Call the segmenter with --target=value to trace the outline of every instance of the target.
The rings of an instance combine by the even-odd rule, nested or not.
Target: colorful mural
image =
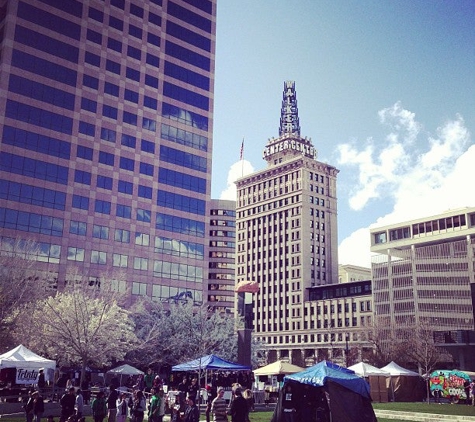
[[[463,372],[455,370],[435,370],[430,376],[430,390],[433,396],[437,396],[452,399],[461,399],[465,400],[467,398],[464,386],[468,380],[469,384],[471,380],[469,376]]]

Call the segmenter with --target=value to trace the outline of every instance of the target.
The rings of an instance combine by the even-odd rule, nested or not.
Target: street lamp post
[[[346,333],[345,336],[345,356],[346,366],[348,369],[349,363],[349,333]]]

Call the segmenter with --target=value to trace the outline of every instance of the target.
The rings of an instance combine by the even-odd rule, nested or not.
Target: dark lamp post
[[[346,333],[345,336],[345,356],[346,366],[348,369],[349,361],[349,333]]]

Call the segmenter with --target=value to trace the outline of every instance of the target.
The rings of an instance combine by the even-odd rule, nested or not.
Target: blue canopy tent
[[[344,422],[377,422],[371,403],[370,390],[368,382],[357,375],[353,371],[328,361],[323,361],[298,373],[288,375],[284,377],[284,385],[280,392],[278,402],[271,422],[284,422],[284,416],[282,406],[283,396],[287,385],[291,384],[295,406],[302,420],[306,420],[311,417],[318,420]]]
[[[198,371],[199,375],[199,379],[203,370],[205,374],[205,385],[209,384],[208,383],[207,375],[208,370],[223,371],[250,371],[252,367],[248,366],[239,364],[228,361],[211,354],[194,360],[181,364],[176,365],[172,367],[172,371],[179,371],[183,372],[192,371]]]
[[[202,357],[182,364],[176,365],[172,367],[172,371],[189,371],[212,370],[223,370],[236,371],[251,370],[251,366],[242,365],[228,361],[222,359],[217,356],[211,354]]]

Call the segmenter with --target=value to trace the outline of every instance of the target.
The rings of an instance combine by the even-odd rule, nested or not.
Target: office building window
[[[131,195],[133,194],[133,184],[130,182],[122,180],[119,180],[118,185],[118,190],[119,192]]]
[[[123,243],[130,243],[130,231],[125,229],[115,229],[114,240]]]
[[[70,233],[78,235],[85,236],[87,231],[87,225],[85,222],[75,221],[72,220],[70,223]]]
[[[121,205],[123,204],[117,204],[116,211],[116,216],[129,219],[131,218],[131,206]]]
[[[119,254],[115,254],[114,252],[113,257],[113,266],[116,267],[127,268],[128,264],[128,257],[127,255]]]
[[[84,262],[84,259],[85,251],[83,248],[73,247],[68,247],[68,251],[67,258],[68,260],[75,261]]]
[[[136,217],[137,221],[147,222],[151,222],[151,213],[149,210],[141,209],[137,209],[137,215]]]
[[[106,252],[94,250],[92,250],[91,253],[91,261],[89,262],[96,264],[105,265],[107,260],[107,256]]]
[[[105,226],[98,225],[94,224],[93,227],[93,236],[94,238],[105,239],[105,240],[109,239],[109,227]]]
[[[96,200],[95,203],[95,212],[103,214],[110,214],[111,210],[111,202],[107,201],[100,200]]]
[[[87,197],[82,196],[74,194],[72,200],[72,207],[75,208],[79,209],[88,210],[89,208],[89,198]]]

